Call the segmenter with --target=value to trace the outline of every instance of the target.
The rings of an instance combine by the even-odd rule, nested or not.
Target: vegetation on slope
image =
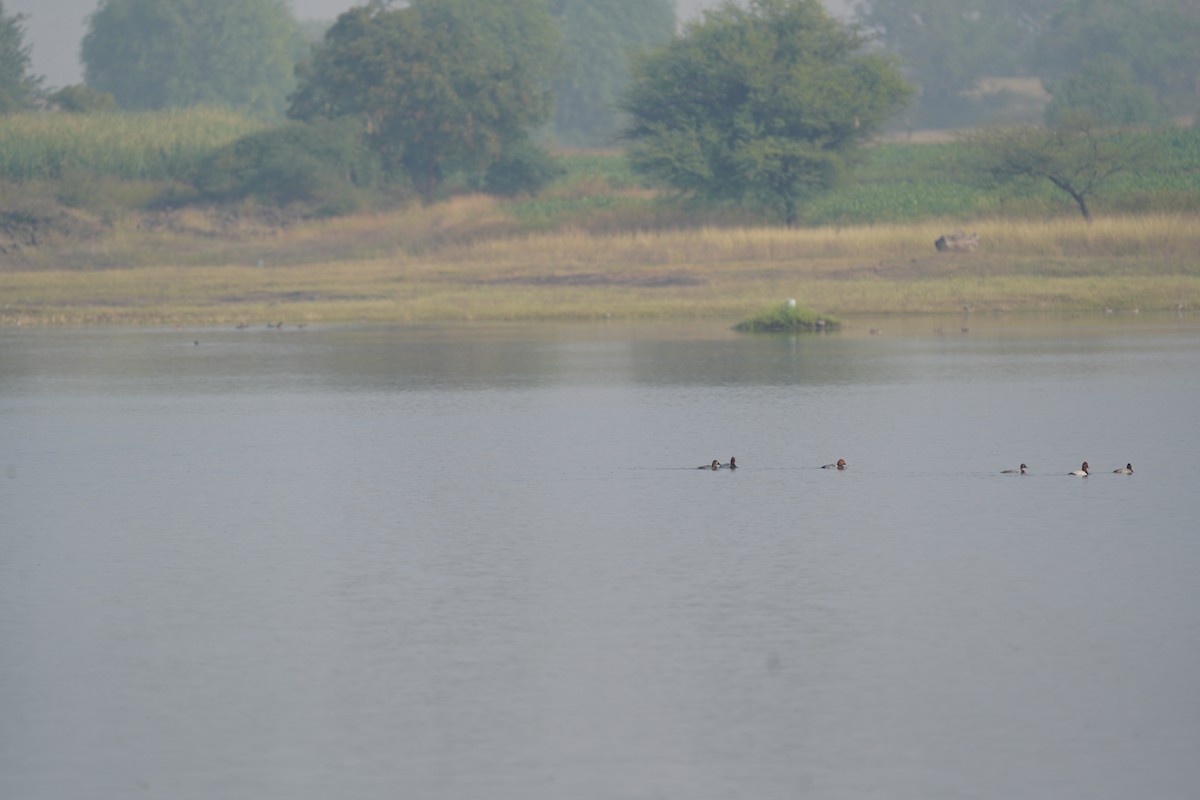
[[[232,190],[220,204],[198,187],[221,186],[215,154],[261,127],[247,118],[196,111],[159,115],[0,117],[0,223],[0,323],[126,322],[187,324],[468,319],[737,318],[796,296],[823,313],[1020,311],[1192,309],[1200,305],[1200,133],[1192,129],[1146,134],[1158,156],[1152,168],[1120,176],[1095,204],[1095,223],[1086,226],[1066,195],[1036,184],[999,187],[972,183],[951,166],[966,152],[964,145],[888,143],[872,146],[844,186],[805,207],[803,228],[765,227],[750,208],[685,201],[639,180],[619,153],[591,152],[560,155],[565,172],[536,197],[460,195],[435,203],[399,202],[393,194],[364,192],[357,213],[321,218],[315,205],[287,207]],[[981,236],[978,253],[937,254],[932,241],[957,227]],[[28,152],[89,153],[87,157],[27,158],[10,154]]]

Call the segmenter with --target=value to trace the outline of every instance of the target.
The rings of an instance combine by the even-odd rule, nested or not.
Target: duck
[[[720,467],[730,469],[737,469],[736,461],[735,457],[731,456],[728,464],[721,464]]]
[[[708,465],[702,465],[697,468],[700,469],[706,469],[715,471],[720,468],[720,464],[719,460],[715,459]]]
[[[839,459],[836,463],[823,465],[821,468],[824,469],[830,469],[845,470],[847,466],[845,459]]]
[[[1132,463],[1128,463],[1124,468],[1120,468],[1113,470],[1114,474],[1127,474],[1125,475],[1133,474]]]
[[[1082,465],[1080,470],[1070,472],[1069,475],[1081,477],[1088,477],[1089,473],[1089,465],[1085,460]]]
[[[1022,463],[1018,469],[1010,469],[1002,470],[1000,474],[1026,474],[1027,466],[1026,464]]]

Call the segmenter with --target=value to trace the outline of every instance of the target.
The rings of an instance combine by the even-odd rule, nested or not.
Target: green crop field
[[[234,112],[211,109],[192,109],[169,112],[93,114],[35,113],[0,115],[0,180],[13,182],[53,181],[79,174],[136,181],[155,180],[186,180],[192,175],[200,159],[241,136],[262,128],[264,123]]]

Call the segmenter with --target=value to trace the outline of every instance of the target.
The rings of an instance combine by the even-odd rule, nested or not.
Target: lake
[[[796,336],[739,336],[722,324],[447,325],[260,330],[0,329],[0,796],[11,800],[427,798],[441,800],[900,798],[1184,798],[1200,788],[1200,468],[1200,318],[1145,315],[858,320],[839,333]],[[736,456],[737,471],[695,467]],[[1087,459],[1092,476],[1069,477]],[[1026,462],[1029,475],[999,474]],[[847,471],[819,469],[844,457]]]

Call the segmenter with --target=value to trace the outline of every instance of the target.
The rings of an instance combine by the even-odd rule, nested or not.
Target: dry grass
[[[248,226],[206,231],[204,219],[187,219],[189,225],[151,233],[121,230],[93,245],[56,253],[39,252],[18,270],[0,271],[0,323],[248,324],[368,321],[599,319],[603,318],[738,318],[791,297],[823,313],[844,315],[898,312],[1018,311],[1197,308],[1200,304],[1200,219],[1162,215],[1099,220],[1090,226],[1070,219],[1031,222],[991,220],[970,227],[982,237],[979,253],[954,255],[934,253],[933,240],[954,226],[937,223],[804,229],[764,228],[714,228],[597,234],[578,230],[523,234],[493,199],[462,198],[436,206],[300,224],[278,229]]]
[[[580,230],[509,237],[442,249],[442,258],[535,258],[558,261],[565,257],[629,263],[716,263],[732,260],[772,260],[792,258],[867,257],[891,258],[920,257],[931,252],[933,240],[957,227],[958,223],[935,221],[925,223],[791,229],[776,227],[705,228],[622,233],[598,236]],[[1104,218],[1090,225],[1070,217],[1041,221],[986,220],[969,226],[984,241],[980,252],[1000,255],[1109,256],[1195,252],[1200,245],[1200,219],[1186,214]]]

